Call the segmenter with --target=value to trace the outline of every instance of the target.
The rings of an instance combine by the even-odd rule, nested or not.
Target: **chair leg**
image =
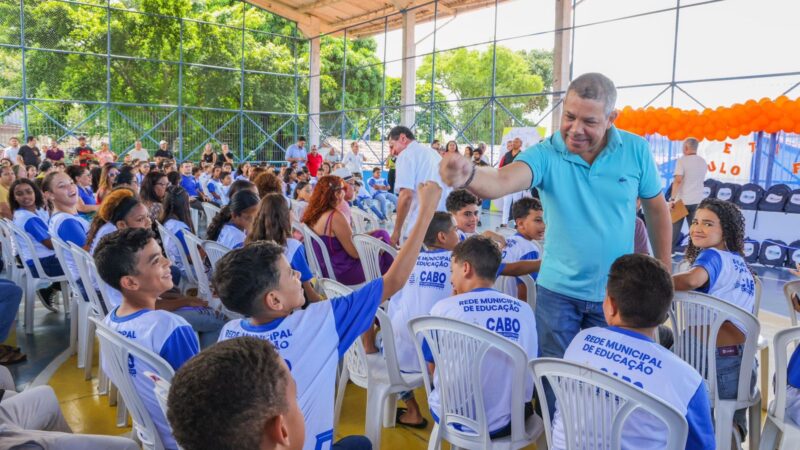
[[[92,322],[87,320],[87,327],[84,358],[85,380],[91,380],[92,376],[93,355],[95,332],[95,326]]]
[[[349,378],[349,371],[346,365],[343,364],[342,367],[341,373],[338,380],[337,392],[335,400],[334,423],[334,430],[338,425],[340,417],[341,409],[346,388]]]
[[[774,450],[781,439],[781,430],[769,416],[767,416],[760,440],[760,450]]]
[[[26,277],[25,301],[24,314],[24,328],[26,334],[33,334],[33,326],[35,302],[36,298],[35,281],[30,278],[32,277]]]
[[[71,298],[72,293],[68,282],[65,281],[60,283],[61,287],[61,293],[63,301],[63,307],[66,316],[71,311],[70,307],[73,301],[72,296]]]
[[[121,393],[118,389],[117,392],[117,399],[116,403],[117,409],[117,427],[122,428],[127,427],[128,421],[128,411]]]
[[[761,433],[761,406],[762,402],[758,402],[750,407],[748,412],[749,426],[749,450],[758,450],[760,445]]]
[[[769,359],[769,347],[767,346],[760,351],[760,390],[762,398],[762,410],[767,411],[769,400]]]
[[[75,331],[77,332],[76,336],[77,340],[77,364],[78,368],[84,368],[86,360],[86,351],[88,328],[89,321],[88,320],[89,305],[86,302],[83,301],[79,302],[72,302],[71,308],[77,309],[77,313],[71,314],[71,342],[75,342],[72,337]]]
[[[365,422],[365,434],[372,444],[372,448],[376,450],[380,449],[383,420],[382,416],[384,412],[383,406],[387,396],[388,385],[369,385],[367,391],[366,419]]]
[[[434,423],[432,431],[429,440],[428,450],[441,450],[441,431],[438,423]]]
[[[382,415],[383,419],[382,423],[383,427],[390,428],[395,427],[396,423],[396,415],[398,396],[397,392],[388,394],[383,402],[383,411]]]
[[[714,412],[716,447],[719,449],[724,449],[726,450],[731,448],[732,438],[733,416],[734,411],[732,407],[725,406],[718,404]]]
[[[116,386],[111,382],[109,377],[108,390],[108,394],[109,406],[117,406],[118,394],[118,390]]]

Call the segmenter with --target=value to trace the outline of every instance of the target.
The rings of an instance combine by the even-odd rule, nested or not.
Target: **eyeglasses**
[[[114,178],[118,176],[120,174],[117,172],[110,172],[108,175],[109,177]]]

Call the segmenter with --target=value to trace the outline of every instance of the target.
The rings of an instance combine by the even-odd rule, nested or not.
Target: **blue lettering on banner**
[[[333,428],[317,435],[316,440],[315,450],[323,450],[323,445],[327,442],[333,443]]]

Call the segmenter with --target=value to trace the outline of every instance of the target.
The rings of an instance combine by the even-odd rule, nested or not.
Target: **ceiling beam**
[[[297,8],[298,12],[302,13],[306,13],[311,12],[316,9],[325,7],[330,6],[334,4],[339,3],[344,0],[317,0],[305,5],[301,6]]]
[[[324,28],[325,23],[318,18],[308,13],[299,12],[295,7],[288,4],[281,0],[247,0],[252,4],[293,21],[297,22],[298,26],[301,30],[306,29],[314,29],[315,25]]]

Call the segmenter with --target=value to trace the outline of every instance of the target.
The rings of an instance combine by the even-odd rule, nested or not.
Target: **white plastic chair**
[[[0,219],[0,251],[2,251],[2,261],[3,265],[0,271],[3,273],[4,278],[8,279],[18,285],[23,285],[25,273],[23,269],[17,266],[16,249],[12,231],[7,225],[7,219]]]
[[[544,428],[541,418],[534,414],[526,419],[524,415],[524,403],[531,400],[525,398],[525,384],[529,376],[527,355],[519,345],[499,335],[475,325],[444,317],[425,316],[412,319],[408,324],[421,367],[428,367],[422,352],[422,338],[427,342],[435,362],[441,408],[438,415],[440,420],[433,428],[429,443],[429,450],[441,448],[441,440],[447,440],[454,447],[469,449],[518,449],[531,444],[542,436]],[[481,370],[485,357],[490,350],[500,351],[509,357],[513,366],[509,372],[511,390],[511,432],[509,436],[492,440],[489,433],[482,387]],[[427,370],[423,370],[423,378],[427,394],[431,394],[432,380]],[[459,424],[474,431],[458,430],[453,424]]]
[[[191,233],[185,232],[184,237],[187,245],[192,266],[195,268],[194,272],[197,280],[198,290],[198,296],[211,304],[213,301],[213,296],[211,290],[211,284],[206,272],[204,260],[200,253],[199,248],[203,247],[204,241]]]
[[[87,332],[89,327],[88,320],[90,305],[84,300],[80,294],[80,287],[77,280],[71,271],[65,269],[64,273],[70,286],[70,294],[72,297],[69,302],[70,308],[70,347],[77,346],[77,364],[78,368],[86,368],[86,379],[91,379],[91,361],[88,368],[85,365],[87,357],[87,349],[89,345],[88,341],[90,336]],[[62,240],[55,236],[51,236],[51,241],[54,252],[59,262],[62,267],[67,267],[66,256],[67,255],[74,259],[69,245]],[[89,356],[89,362],[92,356]]]
[[[521,280],[525,286],[527,291],[526,300],[531,309],[535,311],[537,295],[536,292],[536,281],[530,276],[513,277],[507,276],[498,276],[493,289],[503,292],[504,285],[511,279],[517,278]]]
[[[794,351],[796,341],[800,340],[800,327],[795,326],[778,332],[774,338],[775,366],[775,400],[770,404],[763,430],[760,445],[760,450],[787,450],[796,448],[800,442],[800,427],[790,418],[786,416],[786,409],[788,378],[787,368],[788,364],[788,352]]]
[[[336,280],[335,274],[333,270],[329,253],[327,248],[321,237],[319,236],[305,224],[301,223],[301,231],[304,237],[304,246],[309,267],[314,277],[318,279],[325,278]],[[320,248],[323,261],[319,261],[313,248],[315,244]],[[322,272],[322,264],[324,264],[326,274]]]
[[[150,379],[153,383],[153,389],[154,395],[161,410],[165,417],[167,417],[168,405],[168,396],[171,385],[171,383],[165,380],[158,375],[150,371],[143,371],[144,375]]]
[[[301,219],[305,209],[308,205],[300,201],[291,199],[290,202],[291,206],[291,210],[297,220]]]
[[[206,220],[206,224],[210,224],[214,217],[220,212],[221,208],[214,204],[209,202],[202,202],[202,206]],[[199,228],[194,228],[197,229]]]
[[[707,382],[715,413],[715,435],[717,447],[726,449],[730,448],[733,435],[733,415],[736,410],[748,408],[749,424],[749,441],[751,450],[758,448],[761,425],[760,409],[762,400],[758,389],[751,393],[750,386],[760,327],[758,319],[747,311],[710,295],[692,291],[693,292],[676,292],[673,301],[672,308],[669,312],[670,323],[674,337],[673,352],[697,370]],[[719,398],[717,386],[716,343],[720,328],[725,321],[736,321],[744,326],[746,338],[743,348],[742,364],[740,368],[737,400],[724,400]]]
[[[412,390],[423,385],[422,373],[401,373],[398,363],[391,320],[383,310],[377,309],[376,316],[380,323],[383,346],[383,353],[365,354],[360,337],[344,355],[344,366],[339,378],[335,408],[334,427],[338,424],[347,381],[351,380],[356,385],[367,390],[365,434],[370,440],[374,449],[380,449],[382,427],[395,427],[397,401],[399,393]]]
[[[202,246],[206,253],[208,257],[211,264],[212,273],[218,261],[228,253],[231,249],[217,242],[208,240],[202,242]]]
[[[85,347],[82,354],[84,359],[82,367],[85,371],[85,379],[91,379],[91,372],[95,331],[94,323],[90,321],[89,316],[100,320],[110,311],[109,304],[106,300],[108,294],[103,294],[105,286],[101,287],[101,292],[106,298],[98,297],[94,287],[95,281],[101,282],[94,260],[88,252],[71,242],[68,249],[71,253],[79,272],[80,278],[83,282],[85,291],[89,301],[87,302],[82,298],[77,299],[80,305],[79,309],[81,316],[79,329],[81,333],[79,340]],[[79,360],[82,355],[79,350]],[[102,370],[98,371],[102,374]]]
[[[380,269],[380,260],[381,252],[389,253],[395,260],[399,251],[393,247],[378,239],[366,234],[358,234],[353,236],[353,241],[360,259],[361,264],[364,272],[366,282],[369,282],[382,276]]]
[[[166,361],[154,353],[124,337],[115,331],[109,328],[100,320],[89,318],[96,325],[96,331],[101,347],[101,353],[109,370],[108,376],[118,388],[131,415],[135,431],[145,449],[162,450],[164,446],[160,436],[151,416],[135,387],[129,373],[128,362],[130,357],[134,357],[152,368],[158,376],[167,381],[171,381],[175,371]]]
[[[198,231],[199,227],[199,213],[198,209],[190,208],[190,216],[192,221],[193,229]]]
[[[13,237],[18,249],[22,246],[26,246],[30,255],[34,256],[32,260],[38,276],[34,277],[29,265],[23,261],[22,265],[25,272],[25,283],[24,290],[25,296],[24,319],[24,328],[26,334],[33,334],[33,326],[35,299],[38,294],[36,290],[48,286],[53,283],[61,283],[61,292],[64,302],[64,309],[65,313],[70,310],[69,300],[71,296],[69,283],[66,275],[51,277],[46,274],[42,266],[38,257],[36,257],[36,251],[32,239],[27,233],[12,222],[9,221],[5,223],[13,232]],[[65,272],[69,269],[67,267],[63,267]]]
[[[189,288],[198,287],[197,277],[188,255],[186,253],[183,246],[177,236],[160,223],[156,222],[158,231],[165,248],[165,252],[169,242],[174,242],[178,249],[180,261],[171,261],[176,265],[180,262],[184,269],[182,272],[180,291],[185,293]],[[191,234],[189,230],[183,230],[184,236]],[[169,258],[169,252],[166,252]]]
[[[688,435],[688,425],[684,416],[669,404],[629,383],[598,370],[569,361],[552,358],[540,358],[530,362],[530,368],[533,373],[537,391],[544,392],[543,378],[548,381],[554,392],[563,426],[567,450],[596,449],[622,449],[622,433],[627,419],[634,413],[646,412],[658,418],[667,428],[665,450],[684,450]],[[546,396],[539,396],[543,413],[548,446],[552,449],[552,419],[549,413]]]
[[[373,213],[364,211],[357,207],[351,207],[351,220],[353,228],[355,234],[363,234],[378,229],[380,226],[380,221]]]
[[[793,302],[792,298],[796,295],[796,296],[800,297],[800,280],[795,280],[786,283],[783,288],[784,296],[787,303],[787,309],[789,317],[791,321],[792,326],[798,326],[797,311],[794,310]]]

